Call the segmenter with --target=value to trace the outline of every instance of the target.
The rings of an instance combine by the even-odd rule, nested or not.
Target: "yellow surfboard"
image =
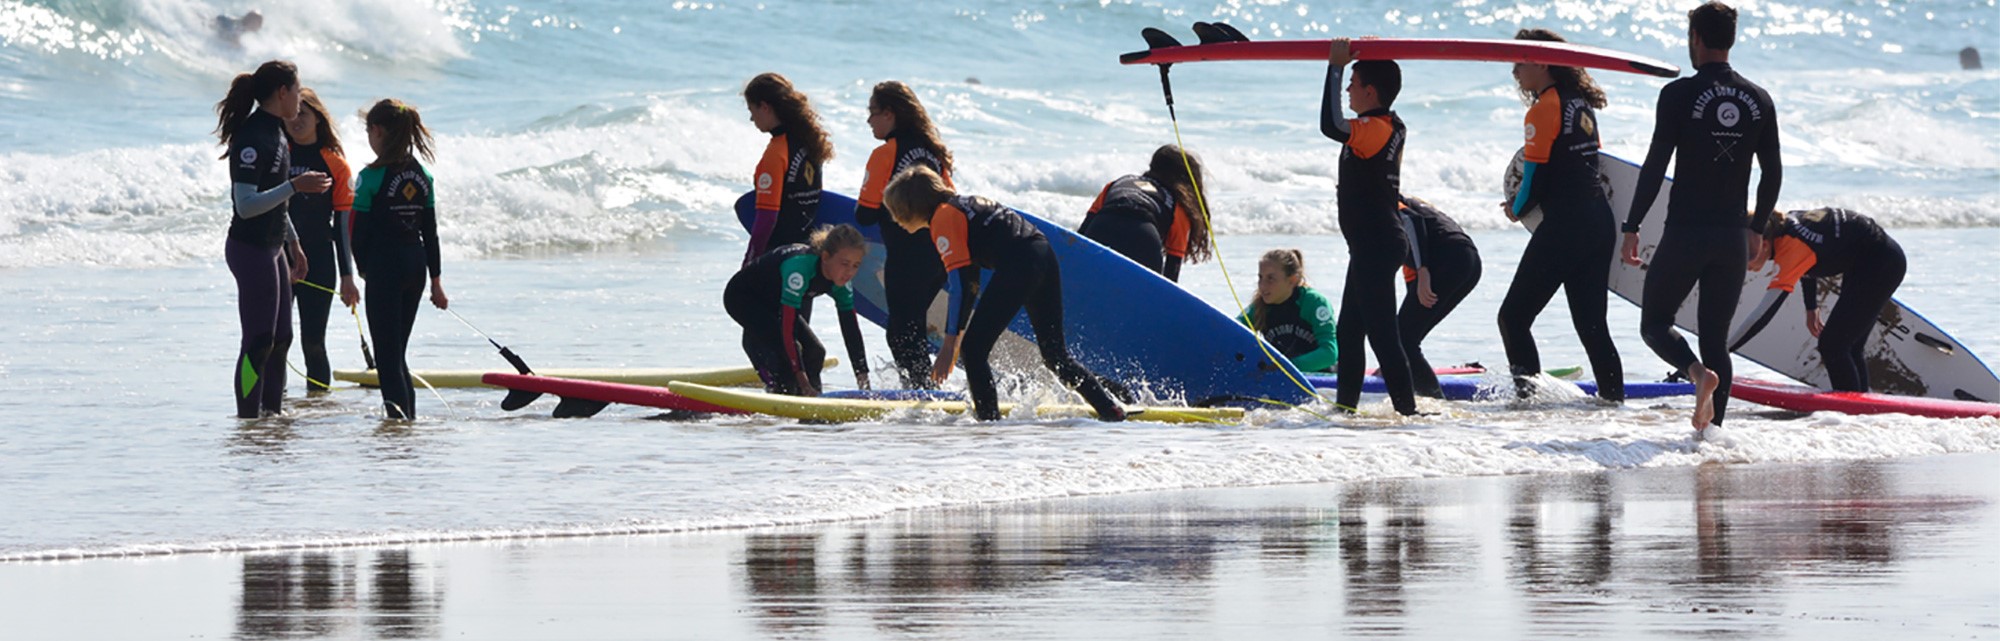
[[[685,381],[719,386],[762,385],[754,367],[728,367],[723,368],[585,368],[536,370],[535,374],[549,377],[662,387],[673,381]],[[417,370],[413,372],[436,388],[452,388],[493,387],[482,383],[480,379],[486,373],[499,370],[486,369],[482,370]],[[371,387],[379,386],[379,381],[376,370],[336,370],[334,379]],[[828,357],[824,365],[829,368],[838,364],[838,358]]]
[[[874,420],[900,411],[928,411],[960,414],[970,411],[970,405],[962,401],[875,400],[796,397],[743,389],[727,389],[677,380],[667,386],[671,392],[688,398],[735,409],[800,420],[842,422]],[[1134,407],[1128,407],[1128,420],[1173,423],[1200,422],[1226,422],[1240,420],[1245,412],[1239,408]],[[1096,414],[1086,405],[1044,405],[1036,409],[1036,417],[1091,417]],[[1015,406],[1004,402],[999,408],[1003,415],[1010,414]]]

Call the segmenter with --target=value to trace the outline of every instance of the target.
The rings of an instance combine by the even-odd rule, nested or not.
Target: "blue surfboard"
[[[1099,244],[1041,218],[1015,210],[1045,234],[1061,265],[1066,344],[1078,361],[1095,372],[1135,390],[1147,389],[1162,397],[1178,396],[1194,406],[1270,399],[1298,405],[1311,399],[1310,393],[1293,382],[1305,380],[1287,360],[1273,363],[1263,355],[1278,353],[1241,324],[1170,281]],[[882,268],[886,253],[877,227],[857,225],[872,244],[852,287],[857,297],[857,311],[877,325],[887,324]],[[816,225],[855,224],[853,198],[824,191],[816,215]],[[735,203],[739,220],[747,229],[754,219],[754,193],[747,193]],[[1010,323],[1009,332],[1031,342],[1033,334],[1024,311]]]

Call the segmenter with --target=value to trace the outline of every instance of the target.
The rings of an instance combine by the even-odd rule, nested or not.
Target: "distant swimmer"
[[[1406,293],[1397,316],[1399,333],[1405,354],[1409,361],[1415,394],[1443,399],[1441,383],[1421,348],[1421,343],[1475,288],[1481,277],[1482,261],[1473,241],[1452,218],[1426,201],[1405,195],[1400,199],[1399,210],[1410,243],[1404,265]]]
[[[823,293],[834,299],[842,334],[859,387],[870,389],[869,373],[850,283],[859,271],[866,252],[866,241],[857,229],[847,224],[816,229],[806,243],[778,245],[750,262],[728,281],[724,295],[725,311],[743,328],[742,347],[771,393],[799,396],[819,396],[823,388],[821,377],[826,351],[809,325],[812,301]]]
[[[1581,68],[1523,62],[1513,64],[1513,74],[1525,102],[1530,105],[1525,118],[1521,182],[1506,208],[1510,221],[1539,206],[1543,217],[1525,248],[1498,314],[1498,325],[1518,394],[1525,399],[1532,391],[1534,376],[1543,370],[1531,325],[1559,289],[1564,290],[1574,331],[1585,350],[1598,383],[1598,398],[1621,403],[1624,397],[1622,361],[1610,333],[1607,319],[1608,281],[1617,241],[1615,215],[1601,185],[1597,110],[1608,103],[1604,90]],[[1560,35],[1545,29],[1522,29],[1514,36],[1518,40],[1566,42]]]
[[[1183,262],[1199,262],[1211,256],[1207,223],[1200,211],[1206,195],[1202,192],[1202,166],[1198,158],[1173,145],[1165,145],[1154,151],[1145,174],[1125,176],[1108,183],[1092,204],[1078,230],[1079,234],[1106,246],[1172,281],[1177,282]]]
[[[232,17],[225,15],[219,15],[214,18],[213,24],[218,38],[234,46],[240,46],[240,39],[243,34],[259,32],[265,20],[258,10],[251,10],[240,17]]]
[[[772,136],[754,174],[755,215],[748,247],[743,259],[744,265],[764,254],[767,248],[805,242],[814,224],[821,191],[821,167],[834,156],[833,146],[807,96],[797,91],[789,80],[777,73],[764,73],[753,78],[742,92],[753,125]]]
[[[360,172],[353,208],[353,254],[366,285],[365,296],[369,329],[375,340],[379,385],[387,418],[409,420],[416,419],[414,386],[406,355],[427,280],[433,306],[448,310],[449,301],[441,282],[441,255],[434,179],[419,159],[434,161],[432,137],[415,108],[393,98],[376,102],[365,114],[368,138],[376,159]]]
[[[325,392],[332,373],[326,347],[326,329],[333,296],[336,270],[339,276],[339,291],[343,304],[352,307],[359,299],[359,291],[354,284],[348,234],[350,213],[354,199],[353,176],[345,160],[344,151],[327,108],[311,88],[301,89],[301,109],[286,125],[290,140],[291,175],[318,172],[331,177],[331,190],[318,193],[296,193],[287,207],[310,267],[303,279],[319,287],[294,287],[294,299],[298,307],[299,339],[310,392]]]
[[[886,251],[882,274],[887,305],[887,340],[905,389],[931,388],[930,375],[932,366],[927,335],[927,314],[944,284],[945,274],[928,234],[908,232],[894,222],[882,204],[882,194],[889,180],[910,166],[925,165],[938,172],[948,186],[952,184],[953,162],[950,152],[916,94],[903,82],[887,81],[875,85],[869,100],[867,121],[875,138],[884,142],[869,157],[854,216],[861,226],[877,226]]]
[[[1338,349],[1334,308],[1324,296],[1306,284],[1302,251],[1295,249],[1274,249],[1265,253],[1259,261],[1256,294],[1251,304],[1237,320],[1255,331],[1303,372],[1331,372],[1337,363]]]
[[[1979,70],[1983,68],[1980,52],[1974,47],[1969,46],[1962,49],[1959,53],[1959,59],[1963,70]]]
[[[1902,247],[1871,218],[1845,209],[1825,208],[1772,214],[1763,230],[1764,247],[1746,266],[1751,271],[1761,270],[1767,261],[1776,260],[1779,272],[1769,284],[1767,296],[1730,338],[1730,350],[1738,349],[1771,321],[1795,286],[1801,287],[1806,327],[1819,341],[1818,350],[1832,388],[1837,391],[1870,392],[1865,346],[1870,332],[1907,273],[1907,260]],[[1823,325],[1819,314],[1819,279],[1839,277],[1838,299]]]
[[[1061,270],[1058,259],[1044,234],[1012,209],[987,198],[958,194],[927,166],[916,165],[898,174],[888,185],[884,198],[896,222],[912,233],[927,228],[947,274],[949,298],[946,337],[933,368],[933,381],[942,381],[950,372],[956,356],[962,348],[969,389],[978,420],[997,420],[1000,416],[990,357],[993,346],[1010,323],[1025,307],[1044,364],[1067,386],[1079,393],[1105,422],[1123,421],[1126,412],[1111,396],[1104,381],[1073,359],[1066,345]],[[980,274],[983,270],[993,270],[982,294]]]
[[[1395,277],[1406,256],[1409,242],[1399,213],[1400,171],[1406,132],[1404,122],[1390,109],[1401,88],[1401,68],[1393,61],[1363,61],[1355,63],[1354,78],[1346,87],[1347,103],[1358,115],[1352,119],[1343,118],[1338,93],[1345,67],[1353,58],[1348,39],[1335,39],[1330,44],[1328,69],[1322,94],[1320,123],[1322,134],[1342,144],[1338,165],[1337,203],[1339,224],[1350,256],[1338,317],[1339,347],[1337,406],[1352,412],[1358,404],[1367,367],[1363,341],[1374,350],[1395,411],[1406,416],[1417,413],[1409,362],[1403,350],[1396,314]]]
[[[281,411],[287,372],[285,362],[292,338],[291,283],[307,274],[309,264],[287,210],[290,199],[297,193],[323,193],[333,185],[326,173],[308,172],[293,176],[284,124],[299,112],[302,87],[297,69],[291,62],[269,60],[252,73],[237,74],[225,98],[214,106],[218,117],[217,132],[230,168],[232,215],[225,245],[225,258],[238,288],[238,313],[242,331],[239,354],[233,365],[237,417],[251,419]]]
[[[1775,207],[1782,181],[1778,118],[1773,101],[1764,89],[1739,75],[1729,64],[1729,51],[1736,39],[1736,10],[1713,0],[1689,11],[1690,59],[1697,68],[1696,75],[1669,83],[1660,91],[1653,134],[1623,229],[1622,260],[1629,265],[1641,265],[1639,230],[1665,176],[1669,160],[1674,160],[1675,177],[1664,231],[1645,276],[1640,331],[1647,345],[1697,386],[1696,407],[1691,423],[1697,431],[1724,421],[1732,369],[1727,339],[1743,283],[1748,253],[1759,251],[1762,230]],[[1677,310],[1698,285],[1700,293],[1697,326],[1701,351],[1699,360],[1673,325]],[[1745,228],[1743,210],[1748,200],[1752,158],[1762,171],[1750,227]]]

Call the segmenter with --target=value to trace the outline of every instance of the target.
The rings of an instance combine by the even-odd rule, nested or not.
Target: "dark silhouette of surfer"
[[[239,17],[232,17],[225,15],[217,15],[214,21],[217,37],[232,46],[240,47],[242,34],[260,31],[264,21],[261,12],[253,9]]]

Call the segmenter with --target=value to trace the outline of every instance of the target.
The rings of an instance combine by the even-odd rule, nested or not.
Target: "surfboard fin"
[[[1232,26],[1219,22],[1212,23],[1204,22],[1194,22],[1193,29],[1202,44],[1213,44],[1233,42],[1247,42],[1249,38]]]
[[[1177,47],[1183,46],[1180,41],[1164,31],[1156,28],[1148,27],[1142,30],[1141,34],[1150,49]]]
[[[513,411],[523,408],[541,397],[542,393],[523,390],[510,390],[500,405],[502,409],[508,411]]]
[[[1920,332],[1914,334],[1914,338],[1918,342],[1947,355],[1951,354],[1955,351],[1954,347],[1950,343]]]
[[[595,415],[607,407],[610,402],[566,397],[562,397],[553,413],[553,418],[587,418]]]

